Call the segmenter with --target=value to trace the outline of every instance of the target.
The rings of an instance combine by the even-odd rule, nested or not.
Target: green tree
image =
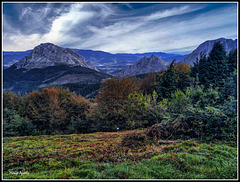
[[[127,123],[128,129],[145,128],[143,127],[149,126],[153,124],[153,117],[149,111],[150,106],[151,102],[151,96],[147,95],[142,95],[144,94],[140,93],[134,92],[136,93],[131,93],[128,97],[128,99],[122,110],[123,115],[127,118]]]
[[[230,51],[228,55],[228,64],[229,74],[232,73],[236,68],[237,70],[237,49]]]
[[[18,129],[21,125],[21,123],[23,119],[19,116],[15,110],[7,109],[9,108],[4,108],[3,111],[3,136],[6,137],[14,136],[18,136],[20,135]]]
[[[158,99],[159,101],[163,99],[164,98],[169,98],[171,97],[171,93],[175,91],[177,88],[177,76],[174,68],[174,64],[175,60],[173,60],[173,61],[170,65],[168,69],[161,75],[157,75],[157,86],[156,91],[158,95]]]
[[[220,42],[216,42],[213,47],[213,48],[209,54],[209,55],[206,61],[205,58],[200,62],[199,63],[199,78],[200,84],[203,84],[207,90],[211,83],[212,84],[214,88],[219,87],[223,87],[224,83],[224,78],[225,80],[228,75],[228,69],[226,52],[223,46]]]
[[[224,81],[224,86],[221,90],[221,103],[225,101],[223,100],[228,100],[229,95],[230,96],[236,99],[237,99],[237,71],[233,71],[235,72],[231,72],[229,77],[227,77]]]

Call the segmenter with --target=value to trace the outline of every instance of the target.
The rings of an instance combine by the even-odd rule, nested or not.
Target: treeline
[[[70,84],[65,84],[61,86],[66,89],[67,88],[69,88],[70,91],[82,96],[85,98],[89,99],[90,98],[95,98],[98,94],[98,92],[100,88],[101,83],[92,83],[88,84],[88,83],[83,84],[79,83],[68,83]]]
[[[171,138],[197,138],[199,137],[211,140],[214,139],[236,139],[237,123],[237,51],[232,51],[227,55],[222,44],[218,42],[214,46],[208,57],[202,55],[200,59],[191,67],[184,63],[173,61],[168,69],[156,74],[150,73],[144,79],[140,80],[135,77],[122,78],[120,79],[112,78],[105,81],[101,84],[100,90],[96,98],[88,100],[66,89],[60,87],[44,88],[42,92],[37,91],[27,94],[17,95],[9,91],[4,92],[3,96],[4,116],[4,136],[31,135],[45,134],[70,133],[84,133],[100,131],[112,131],[147,128],[147,134],[152,137]]]

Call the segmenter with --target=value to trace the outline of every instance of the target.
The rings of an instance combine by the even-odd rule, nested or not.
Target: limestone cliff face
[[[150,71],[155,72],[159,72],[164,69],[166,69],[169,64],[169,63],[161,59],[157,56],[156,55],[152,55],[152,56],[148,58],[149,57],[144,57],[138,61],[133,65],[129,65],[119,73],[119,76],[122,77],[132,76],[136,75],[149,73]]]
[[[198,46],[195,50],[182,60],[182,62],[192,65],[193,65],[194,61],[195,63],[197,58],[200,59],[200,57],[201,51],[204,55],[208,56],[213,47],[214,43],[220,41],[221,45],[222,43],[224,47],[226,52],[228,53],[232,50],[236,49],[237,47],[237,39],[234,40],[230,39],[221,38],[214,40],[210,40],[206,41]]]
[[[29,54],[17,62],[15,65],[17,69],[22,68],[28,69],[28,70],[36,68],[43,68],[51,66],[65,65],[72,66],[79,66],[97,70],[95,66],[90,63],[85,61],[84,57],[69,49],[60,47],[51,43],[42,43],[34,48]]]

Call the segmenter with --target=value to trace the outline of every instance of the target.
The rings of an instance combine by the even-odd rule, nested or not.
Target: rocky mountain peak
[[[157,55],[153,54],[152,54],[150,58],[151,59],[159,59],[159,57]]]
[[[141,74],[145,74],[151,71],[155,72],[159,72],[164,69],[166,69],[169,64],[169,63],[161,59],[156,55],[152,54],[149,58],[145,56],[138,61],[133,65],[129,65],[124,69],[120,72],[120,76],[123,77],[132,76]]]
[[[199,45],[195,50],[182,60],[182,62],[192,65],[193,65],[194,61],[195,63],[197,58],[200,59],[200,56],[201,52],[207,56],[208,56],[213,47],[214,44],[219,41],[222,45],[223,44],[225,50],[228,54],[231,50],[233,50],[237,48],[237,39],[234,40],[230,39],[221,38],[213,40],[208,40]]]
[[[80,55],[68,48],[63,48],[58,46],[51,43],[41,43],[41,44],[37,46],[26,56],[14,64],[17,68],[17,69],[22,68],[28,69],[29,70],[35,68],[44,68],[44,67],[60,65],[79,66],[86,67],[92,69],[97,70],[95,66],[94,66],[90,63],[85,61],[84,57]]]

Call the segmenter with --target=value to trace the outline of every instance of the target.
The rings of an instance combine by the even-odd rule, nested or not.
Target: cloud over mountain
[[[6,51],[27,50],[43,42],[52,42],[63,47],[83,49],[101,50],[113,53],[122,53],[126,52],[131,53],[152,52],[156,51],[185,53],[193,50],[202,42],[208,39],[214,39],[220,37],[232,38],[233,39],[237,38],[237,3],[151,3],[3,3],[3,49]]]

